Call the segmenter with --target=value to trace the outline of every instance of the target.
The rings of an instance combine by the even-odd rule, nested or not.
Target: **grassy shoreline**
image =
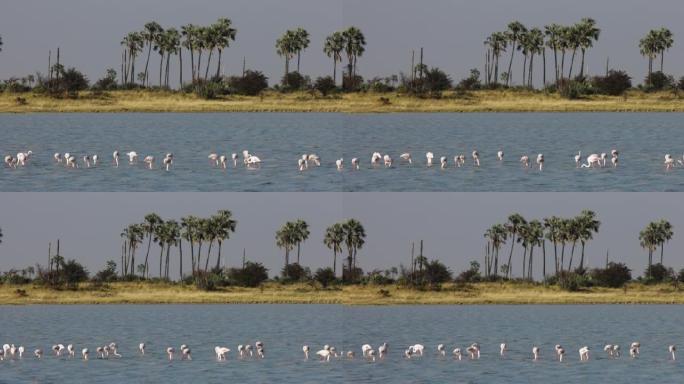
[[[192,286],[158,283],[112,283],[107,286],[96,288],[84,283],[78,290],[52,290],[32,285],[0,285],[0,305],[65,304],[329,304],[352,305],[423,305],[530,304],[684,304],[684,289],[676,288],[671,285],[645,285],[638,283],[630,283],[624,289],[594,288],[579,292],[566,292],[554,286],[546,287],[535,284],[513,283],[483,283],[461,286],[446,284],[441,291],[418,291],[392,286],[348,286],[324,289],[306,284],[284,285],[270,282],[259,288],[240,288],[232,287],[210,292],[198,290]]]
[[[305,92],[286,94],[267,92],[262,96],[228,96],[215,100],[205,100],[190,94],[156,91],[112,91],[100,96],[84,91],[75,99],[57,99],[30,93],[20,94],[0,93],[0,113],[87,112],[101,113],[110,112],[322,112],[355,113],[432,112],[645,112],[684,112],[684,96],[675,96],[672,92],[646,93],[635,90],[628,92],[624,97],[594,96],[579,100],[566,100],[557,95],[531,91],[505,90],[490,91],[472,91],[461,95],[448,92],[440,99],[421,99],[392,93],[382,94],[373,93],[359,94],[348,94],[327,97],[313,96]],[[25,104],[17,103],[17,97],[25,98]]]

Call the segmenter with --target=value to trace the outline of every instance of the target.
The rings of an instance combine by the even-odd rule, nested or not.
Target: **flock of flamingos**
[[[249,169],[259,168],[262,161],[259,157],[244,149],[241,160],[237,153],[231,153],[230,160],[226,154],[210,153],[208,157],[211,166],[226,169],[230,161],[234,169],[241,163]],[[619,160],[619,151],[613,148],[610,152],[610,165],[608,165],[608,153],[591,154],[583,158],[581,151],[574,155],[575,164],[577,168],[602,168],[611,166],[617,168]],[[68,168],[90,168],[98,165],[99,159],[98,154],[86,154],[78,158],[72,153],[54,153],[53,158],[55,163],[63,165]],[[12,168],[23,167],[29,164],[33,152],[29,150],[4,157],[5,166]],[[311,166],[321,167],[321,158],[316,154],[303,154],[297,161],[297,167],[299,171],[305,171]],[[370,161],[371,167],[381,167],[392,168],[395,162],[389,154],[375,152],[371,156]],[[684,158],[675,160],[671,154],[665,154],[663,164],[666,170],[670,170],[677,165],[684,166]],[[174,153],[166,153],[161,160],[161,168],[169,171],[174,164]],[[136,165],[140,157],[136,151],[122,153],[128,160],[129,165]],[[147,169],[155,169],[156,157],[152,155],[146,155],[142,160]],[[459,168],[466,164],[466,155],[460,154],[453,157],[453,166]],[[425,157],[425,165],[430,168],[437,163],[433,152],[426,152]],[[533,166],[531,157],[523,154],[519,160],[522,167],[526,169]],[[399,155],[399,163],[413,164],[412,154],[407,152]],[[542,171],[544,167],[544,155],[540,153],[536,155],[534,167]],[[112,153],[112,163],[114,167],[119,167],[122,154],[117,150]],[[472,164],[476,167],[480,167],[480,153],[475,149],[471,154]],[[449,168],[449,160],[447,156],[440,156],[438,165],[443,169]],[[355,157],[351,159],[351,170],[360,170],[360,159]],[[344,158],[340,158],[335,161],[336,170],[343,170],[345,166]],[[496,159],[499,163],[504,161],[504,150],[499,150],[496,155]]]
[[[328,362],[334,359],[355,359],[355,351],[339,352],[334,346],[326,345],[315,353],[315,357],[322,361]],[[238,345],[236,354],[239,359],[252,358],[265,359],[264,343],[260,341],[256,341],[253,348],[250,344]],[[361,345],[361,357],[367,361],[374,362],[379,359],[385,359],[389,351],[388,343],[384,343],[375,350],[370,344]],[[463,350],[457,347],[450,352],[454,360],[466,359],[475,360],[480,358],[480,347],[478,343],[474,343]],[[26,348],[5,343],[0,353],[0,360],[7,360],[22,359]],[[170,362],[175,359],[186,360],[192,360],[192,352],[189,346],[181,345],[179,349],[172,347],[166,348],[165,353]],[[113,343],[95,348],[96,358],[100,359],[119,358],[123,356],[119,353],[117,343]],[[52,354],[56,357],[66,356],[68,358],[75,358],[77,351],[73,344],[56,344],[51,347]],[[424,344],[416,344],[407,347],[403,353],[404,358],[409,359],[423,356],[426,352]],[[619,358],[621,354],[620,346],[616,344],[609,344],[602,348],[610,359]],[[228,347],[216,346],[214,350],[218,361],[227,360],[231,351]],[[629,349],[630,358],[639,358],[641,346],[639,342],[631,342]],[[579,361],[589,361],[591,349],[587,346],[583,346],[578,349]],[[555,345],[555,359],[561,362],[564,360],[565,350],[561,345]],[[539,346],[532,346],[532,361],[537,361],[541,359],[541,350]],[[436,354],[443,357],[447,356],[447,347],[443,344],[438,344],[436,348]],[[676,360],[676,345],[668,345],[669,360]],[[502,342],[499,349],[499,353],[502,358],[506,356],[508,351],[507,344]],[[90,356],[89,348],[83,348],[80,352],[82,360],[88,360]],[[304,358],[308,360],[311,351],[309,345],[303,345],[302,349]],[[43,349],[34,349],[33,356],[37,359],[42,359],[44,354]],[[145,343],[140,343],[138,347],[138,355],[145,355],[146,349]]]

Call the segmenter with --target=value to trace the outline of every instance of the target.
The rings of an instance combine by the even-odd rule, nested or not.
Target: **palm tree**
[[[295,242],[297,246],[297,264],[301,264],[300,263],[301,243],[307,240],[310,234],[308,223],[302,219],[298,219],[294,224],[295,228]]]
[[[650,78],[653,71],[653,61],[656,57],[659,51],[659,41],[658,32],[652,29],[645,37],[640,40],[639,45],[641,55],[647,57],[649,61],[648,64],[648,76],[650,80]]]
[[[232,27],[232,20],[225,18],[221,18],[214,24],[214,28],[216,33],[217,44],[216,46],[218,53],[218,61],[216,73],[216,78],[220,77],[222,54],[223,50],[229,48],[231,41],[235,41],[237,30]]]
[[[593,47],[593,43],[599,39],[600,34],[601,30],[596,26],[596,21],[591,18],[583,18],[579,24],[579,28],[580,32],[579,36],[579,40],[581,52],[581,59],[580,78],[584,78],[585,60],[585,53],[589,48]]]
[[[276,42],[277,54],[285,59],[285,75],[287,76],[289,73],[289,61],[293,58],[296,51],[296,40],[295,31],[287,30]]]
[[[485,41],[485,45],[488,50],[488,57],[490,57],[488,61],[487,76],[487,83],[491,84],[492,78],[493,75],[493,83],[498,85],[499,60],[501,53],[505,52],[507,47],[508,43],[505,33],[501,32],[495,32],[488,37]]]
[[[306,30],[300,27],[294,31],[295,39],[295,50],[297,54],[297,72],[300,73],[300,69],[301,53],[308,47],[310,43],[309,34]]]
[[[648,251],[648,266],[649,276],[651,271],[653,253],[658,245],[658,228],[657,223],[651,221],[639,234],[640,246]]]
[[[526,49],[530,56],[529,63],[528,78],[528,82],[527,86],[531,88],[533,87],[533,64],[535,55],[543,54],[544,50],[544,37],[542,31],[538,28],[532,28],[526,35],[525,41]]]
[[[674,43],[673,36],[672,32],[668,29],[664,27],[657,31],[658,38],[661,57],[660,70],[663,73],[664,63],[664,53],[672,47]]]
[[[354,80],[356,76],[357,62],[358,57],[362,56],[365,51],[365,44],[366,46],[365,36],[359,28],[352,26],[342,32],[342,36],[344,37],[344,48],[349,62],[348,67],[349,87],[351,90],[354,86]]]
[[[581,43],[580,34],[581,36],[580,24],[576,24],[571,26],[567,27],[567,36],[566,34],[568,48],[572,49],[572,53],[569,71],[568,76],[569,79],[572,78],[572,74],[577,50],[580,48]]]
[[[192,82],[194,83],[196,78],[195,73],[194,54],[196,43],[197,27],[192,24],[188,24],[181,27],[181,33],[183,37],[182,47],[188,50],[190,54],[191,64],[191,70]],[[182,69],[181,71],[181,77],[182,75]],[[182,85],[182,79],[181,81],[181,87]]]
[[[557,84],[559,80],[558,51],[561,46],[561,42],[562,26],[554,23],[555,24],[546,25],[544,28],[544,33],[547,38],[546,43],[547,47],[553,50],[554,56],[555,80]]]
[[[144,264],[145,268],[143,276],[149,278],[149,266],[148,262],[152,239],[157,227],[163,223],[163,221],[159,215],[155,213],[150,213],[145,216],[144,221],[141,225],[143,230],[145,234],[148,238],[148,242],[146,255]]]
[[[197,234],[197,227],[199,219],[198,217],[191,215],[181,218],[181,226],[182,230],[181,238],[186,240],[190,244],[191,256],[191,260],[192,274],[194,275],[196,270],[195,268],[196,266],[194,248],[195,243],[198,237]]]
[[[660,262],[663,265],[664,243],[669,242],[672,238],[674,234],[672,225],[669,221],[662,219],[657,223],[658,241],[661,249]]]
[[[176,28],[170,28],[164,32],[164,40],[166,55],[165,82],[165,87],[169,88],[170,59],[171,55],[175,54],[179,54],[181,47],[181,35]]]
[[[3,42],[2,37],[0,34],[0,53],[2,50]]]
[[[124,73],[124,78],[126,83],[134,84],[135,78],[135,60],[138,53],[142,50],[144,42],[142,35],[138,32],[130,32],[122,39],[121,44],[127,51],[128,62],[125,66]]]
[[[542,245],[543,239],[543,227],[541,222],[537,220],[532,220],[526,227],[526,241],[529,247],[530,251],[528,262],[527,275],[528,280],[533,280],[533,258],[534,248]]]
[[[152,21],[145,24],[143,32],[141,34],[145,43],[148,47],[148,51],[147,56],[145,67],[144,74],[143,86],[149,86],[148,79],[148,72],[149,62],[153,45],[156,39],[157,39],[157,35],[163,32],[163,28],[156,22]]]
[[[328,248],[332,250],[334,255],[333,262],[333,272],[336,277],[336,263],[337,253],[342,251],[341,245],[345,240],[345,233],[342,224],[336,223],[326,229],[326,231],[323,242]]]
[[[561,240],[562,220],[560,217],[552,216],[543,220],[543,224],[546,230],[546,238],[553,243],[554,249],[555,273],[558,274],[559,270],[559,261],[557,251],[557,243]]]
[[[499,255],[499,251],[502,245],[506,242],[508,234],[504,225],[500,224],[495,224],[486,231],[484,235],[489,241],[492,247],[493,265],[493,271],[495,278],[498,273]],[[492,263],[490,260],[488,267],[488,276],[492,267]]]
[[[338,31],[333,33],[325,39],[323,51],[328,57],[333,59],[333,79],[336,84],[336,73],[337,63],[342,61],[341,53],[344,49],[345,39],[341,32]]]
[[[167,39],[167,35],[165,32],[161,32],[157,34],[154,43],[155,44],[153,49],[160,55],[159,72],[159,86],[161,89],[162,85],[163,69],[163,65],[167,47],[168,46]]]
[[[506,85],[509,86],[512,79],[511,69],[514,57],[515,50],[517,49],[517,44],[522,34],[528,31],[523,24],[518,21],[514,21],[508,24],[506,34],[508,40],[511,44],[512,49],[508,69],[508,75]]]
[[[519,213],[514,213],[508,217],[508,221],[505,225],[506,230],[511,236],[511,247],[510,251],[507,265],[508,265],[507,277],[510,278],[512,271],[512,266],[511,264],[514,246],[516,241],[516,236],[520,227],[527,224],[526,220]]]
[[[568,219],[566,224],[565,229],[567,240],[572,242],[571,254],[568,266],[568,270],[571,270],[573,262],[575,248],[577,243],[580,239],[580,235],[581,221],[580,217],[573,217],[575,218]]]
[[[291,222],[286,222],[276,233],[276,245],[281,249],[285,250],[285,265],[286,271],[289,264],[289,259],[290,251],[292,251],[296,242],[296,227],[295,223]]]
[[[121,236],[127,243],[128,247],[128,256],[124,259],[124,263],[123,267],[124,275],[133,275],[134,271],[135,261],[135,252],[140,244],[144,236],[144,230],[142,226],[138,224],[131,224],[122,231]]]
[[[599,232],[600,225],[600,221],[596,220],[596,212],[589,210],[583,210],[580,215],[578,219],[579,223],[579,239],[581,243],[581,257],[579,266],[579,270],[584,270],[584,262],[585,246],[588,241],[593,239],[593,234]]]
[[[227,210],[219,210],[214,217],[214,223],[216,226],[216,238],[218,245],[218,254],[216,264],[216,269],[220,268],[221,257],[222,243],[230,238],[230,234],[235,232],[237,224],[237,221],[233,219],[231,211]]]
[[[357,251],[362,248],[365,243],[366,234],[363,226],[357,219],[350,219],[345,222],[342,225],[344,236],[344,241],[347,248],[348,254],[347,262],[348,266],[347,271],[347,281],[351,281],[356,277],[354,276],[356,269],[356,259]]]

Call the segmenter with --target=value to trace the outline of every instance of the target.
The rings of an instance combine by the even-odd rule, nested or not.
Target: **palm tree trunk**
[[[558,63],[558,59],[557,48],[554,47],[553,52],[554,50],[554,62],[555,74],[555,78],[556,84],[558,84],[559,78]]]
[[[159,268],[159,276],[161,280],[163,278],[162,273],[162,261],[163,257],[164,245],[163,243],[160,243],[160,249]]]
[[[499,250],[500,246],[496,246],[495,249],[496,255],[495,253],[494,266],[494,276],[497,277],[498,275],[498,268],[499,254]]]
[[[163,68],[164,54],[162,53],[160,53],[160,57],[159,76],[159,86],[161,89],[162,85],[162,80]]]
[[[545,283],[546,281],[546,259],[545,248],[545,244],[546,240],[543,240],[542,243],[543,269],[543,279]]]
[[[183,85],[183,67],[182,52],[182,48],[179,48],[179,54],[178,52],[179,62],[179,89],[181,89],[182,91]]]
[[[191,256],[191,270],[193,277],[195,274],[195,266],[194,247],[194,242],[193,240],[189,240],[190,244]]]
[[[192,47],[189,49],[191,61],[191,73],[192,81],[194,84],[195,80],[195,73],[194,54],[194,50]]]
[[[571,65],[570,65],[568,78],[571,79],[572,75],[573,68],[574,64],[574,61],[576,53],[577,48],[574,48],[573,51],[571,58]]]
[[[663,51],[665,50],[661,51],[661,56],[660,71],[663,72],[664,64],[664,55],[665,51]]]
[[[196,271],[199,273],[201,270],[201,253],[202,243],[200,240],[198,243],[198,253],[196,263]],[[199,73],[198,75],[198,80],[199,78]]]
[[[300,65],[301,53],[299,50],[297,53],[297,72],[300,73]]]
[[[336,277],[336,258],[337,254],[336,250],[337,249],[333,249],[334,252],[333,267],[334,276]],[[334,248],[334,246],[332,247]]]
[[[218,270],[220,267],[221,255],[222,245],[222,241],[219,240],[218,243],[218,252],[216,264],[216,269]]]
[[[564,264],[564,252],[566,243],[563,240],[562,244],[561,253],[560,267],[560,271],[563,272],[564,270],[565,265]]]
[[[169,78],[170,60],[170,53],[167,54],[165,73],[165,87],[168,88],[169,86]]]
[[[515,243],[515,233],[513,233],[512,240],[511,248],[510,250],[508,262],[508,267],[507,276],[509,279],[512,275],[512,268],[511,264],[513,251]]]
[[[166,256],[165,271],[165,277],[168,281],[169,277],[170,253],[170,251],[171,243],[167,244]]]
[[[205,74],[205,81],[209,80],[208,79],[208,74],[210,66],[212,56],[213,52],[213,48],[209,50],[209,54],[206,67]]]
[[[524,245],[523,248],[524,248],[522,266],[522,276],[521,274],[522,279],[525,279],[526,277],[526,270],[527,252],[527,245]]]
[[[144,266],[145,264],[145,269],[144,276],[142,277],[149,278],[148,266],[148,261],[151,245],[152,238],[152,234],[150,233],[149,232],[148,239],[148,245],[145,260]]]
[[[663,241],[662,243],[661,241],[661,247],[660,262],[661,266],[663,263],[664,246],[664,245]]]
[[[542,52],[543,66],[543,85],[542,85],[545,90],[546,87],[546,58],[545,54],[546,48],[543,48]]]
[[[554,252],[555,270],[555,274],[557,275],[559,271],[558,259],[557,250],[557,243],[554,238],[553,244],[554,242]]]
[[[207,272],[208,270],[208,266],[210,259],[211,251],[213,243],[213,239],[211,239],[208,248],[207,257],[205,263],[205,267],[204,271]]]
[[[202,51],[201,48],[198,52],[198,59],[196,73],[196,79],[199,81],[201,78],[201,63]]]
[[[181,283],[183,280],[183,264],[182,245],[182,239],[179,239],[178,247],[179,249],[179,276]]]
[[[506,86],[509,86],[512,80],[512,74],[511,72],[512,66],[515,50],[516,40],[513,40],[512,43],[511,57],[510,57],[508,69],[508,74],[507,79]]]
[[[528,277],[531,282],[533,279],[533,256],[534,246],[533,244],[530,248],[530,252],[528,270]]]
[[[572,270],[571,269],[574,255],[575,245],[576,247],[576,241],[573,241],[573,242],[571,250],[571,255],[570,260],[568,266],[568,271]]]
[[[336,83],[336,65],[337,61],[334,57],[333,60],[333,79],[335,85]]]
[[[152,47],[152,42],[148,40],[148,53],[145,66],[144,75],[143,86],[149,86],[148,79],[148,70]]]
[[[297,242],[297,264],[300,264],[301,266],[300,261],[300,255],[301,243],[299,242]]]
[[[583,47],[581,50],[581,65],[580,74],[580,78],[583,78],[584,76],[585,57],[585,50]]]
[[[221,66],[222,53],[222,49],[218,49],[218,61],[216,73],[216,78],[219,78],[220,74]]]
[[[581,256],[579,268],[581,271],[583,268],[584,263],[585,247],[585,242],[583,241],[581,241]]]
[[[560,73],[562,79],[564,72],[564,65],[566,50],[564,49],[562,49],[561,62]]]

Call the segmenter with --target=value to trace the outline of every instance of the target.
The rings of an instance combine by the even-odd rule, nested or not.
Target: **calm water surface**
[[[665,152],[679,158],[684,151],[683,114],[616,113],[434,114],[381,114],[359,115],[333,114],[50,114],[0,115],[0,151],[3,155],[31,149],[35,153],[31,166],[15,170],[4,168],[0,171],[0,191],[684,191],[684,170],[664,171],[662,164]],[[123,153],[134,149],[142,158],[150,153],[160,160],[167,151],[175,153],[176,163],[172,172],[150,171],[141,166],[112,168],[111,153],[116,149]],[[211,168],[206,157],[210,153],[240,153],[246,148],[263,160],[263,167],[257,170]],[[576,170],[573,158],[579,149],[585,154],[608,152],[614,148],[620,150],[620,168]],[[51,158],[54,152],[68,152],[80,158],[83,154],[98,154],[103,162],[97,168],[72,170],[56,166]],[[370,169],[370,154],[376,151],[390,154],[396,161],[402,152],[411,152],[416,162],[413,167],[403,165],[388,169]],[[426,151],[434,152],[437,164],[440,156],[447,156],[452,167],[454,155],[462,153],[468,156],[468,166],[460,169],[424,168]],[[301,173],[297,171],[297,160],[302,153],[317,153],[323,160],[322,167]],[[546,159],[546,171],[522,170],[518,161],[523,153],[533,159],[542,152]],[[469,156],[474,148],[481,153],[482,165],[478,170],[471,166]],[[352,173],[348,164],[353,156],[361,159],[362,171]],[[348,167],[342,172],[335,171],[334,161],[343,157]],[[503,164],[495,162],[496,151],[503,149],[506,156]]]
[[[296,382],[300,383],[343,382],[401,383],[406,382],[538,383],[617,382],[679,382],[684,372],[684,362],[668,360],[667,346],[672,343],[684,346],[684,306],[439,306],[355,307],[312,305],[100,305],[96,306],[0,306],[0,343],[23,344],[30,352],[37,347],[47,350],[55,343],[73,343],[79,351],[116,340],[123,356],[119,359],[83,361],[46,355],[41,361],[33,358],[0,362],[0,382],[14,383],[31,382],[185,382]],[[389,357],[374,364],[361,359],[324,362],[303,359],[301,348],[306,343],[315,351],[327,343],[341,350],[354,350],[360,356],[360,346],[368,342],[376,347],[384,341],[390,344]],[[229,346],[235,352],[237,344],[252,343],[256,340],[265,342],[266,360],[236,360],[232,351],[228,361],[216,362],[213,351],[215,345]],[[436,356],[436,344],[445,343],[450,351],[456,346],[463,348],[473,342],[481,343],[482,357],[477,361],[457,361]],[[601,349],[605,343],[618,343],[627,355],[628,344],[636,339],[642,343],[641,358],[609,360]],[[164,352],[167,346],[184,344],[192,347],[193,361],[167,361]],[[402,358],[403,348],[414,343],[424,343],[428,352],[424,357],[408,360]],[[585,344],[592,348],[591,361],[582,363],[578,361],[577,349]],[[558,342],[567,349],[566,362],[555,362],[553,346]],[[498,356],[498,346],[503,340],[509,344],[509,354],[504,360]],[[531,362],[532,345],[541,346],[542,361]],[[136,354],[137,344],[146,341],[148,353],[143,357]]]

